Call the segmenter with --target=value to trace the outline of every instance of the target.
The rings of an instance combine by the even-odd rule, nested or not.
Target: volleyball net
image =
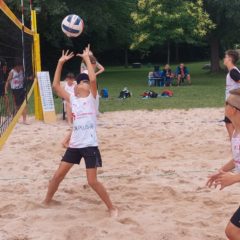
[[[39,44],[35,37],[36,33],[23,25],[23,21],[20,21],[2,0],[0,0],[0,150],[20,117],[33,91],[33,88],[37,86],[36,81],[36,59],[35,55],[36,43]]]

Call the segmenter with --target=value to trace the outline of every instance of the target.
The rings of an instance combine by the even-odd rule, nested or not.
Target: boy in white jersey
[[[74,89],[76,84],[77,84],[75,80],[75,75],[73,73],[69,73],[66,75],[64,87],[65,91],[69,93],[70,95],[74,95]],[[70,127],[71,125],[72,127],[72,112],[70,103],[65,101],[63,101],[64,107],[64,109],[66,113],[67,117],[67,121]],[[67,148],[69,146],[69,142],[71,135],[71,131],[68,130],[68,132],[64,138],[64,140],[62,142],[63,147]]]
[[[228,97],[226,101],[225,114],[230,120],[234,127],[234,129],[231,140],[232,151],[233,159],[227,163],[216,173],[210,176],[208,181],[206,185],[210,187],[214,184],[216,188],[219,184],[221,186],[220,190],[235,183],[240,182],[240,87],[239,89],[231,90]],[[240,240],[240,206],[232,217],[227,226],[225,231],[227,236],[230,240]]]
[[[108,194],[104,187],[97,179],[97,168],[102,166],[102,162],[100,153],[98,147],[96,132],[96,115],[97,111],[96,104],[97,89],[96,80],[96,76],[89,58],[89,45],[81,55],[87,66],[88,70],[88,74],[79,74],[76,79],[77,84],[74,90],[74,95],[69,95],[60,85],[60,80],[62,68],[65,62],[72,58],[75,54],[67,52],[63,52],[61,57],[58,62],[54,77],[53,87],[59,97],[64,98],[66,101],[71,103],[73,118],[73,129],[68,149],[67,149],[57,170],[49,183],[48,190],[44,202],[47,205],[53,202],[52,198],[57,190],[59,185],[73,165],[80,163],[81,158],[84,158],[86,166],[86,171],[88,183],[104,202],[109,210],[110,216],[117,216],[118,212],[117,208],[113,206]]]
[[[224,64],[227,68],[229,72],[228,73],[226,77],[226,83],[225,100],[227,99],[230,93],[229,92],[234,89],[240,88],[240,71],[236,66],[236,64],[239,59],[239,55],[237,51],[233,50],[229,50],[225,52]],[[234,129],[233,125],[230,120],[226,115],[224,120],[230,139],[231,139]]]

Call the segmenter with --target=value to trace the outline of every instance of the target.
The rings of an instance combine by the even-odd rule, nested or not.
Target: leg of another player
[[[23,121],[24,124],[28,124],[27,121],[27,107],[26,105],[22,113]]]
[[[106,205],[109,211],[111,217],[117,217],[118,213],[118,211],[116,207],[114,207],[107,192],[105,188],[97,179],[97,168],[91,168],[86,170],[88,183],[91,188],[95,191]]]
[[[234,127],[232,123],[226,123],[225,126],[226,124],[226,129],[227,129],[230,140],[231,140],[233,132],[234,132]]]
[[[70,126],[72,125],[72,111],[71,107],[69,103],[66,103],[66,107],[67,121]]]
[[[59,185],[66,175],[73,165],[73,164],[65,162],[61,162],[59,166],[59,167],[55,173],[53,177],[49,182],[48,189],[45,199],[43,202],[44,204],[49,205],[52,201],[52,199],[59,186]]]
[[[69,130],[68,131],[62,142],[62,146],[65,148],[68,148],[69,147],[70,137],[71,139],[72,130],[71,129]]]
[[[230,240],[240,240],[240,228],[236,227],[235,225],[230,222],[229,222],[225,230],[226,235],[229,239]]]

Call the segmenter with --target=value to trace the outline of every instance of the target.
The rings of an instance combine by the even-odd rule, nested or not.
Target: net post
[[[37,77],[36,73],[41,71],[41,65],[40,46],[40,42],[39,35],[37,32],[36,12],[35,10],[31,10],[31,22],[32,30],[34,33],[33,40],[33,54],[35,73],[35,78]],[[39,88],[38,84],[35,84],[34,89],[34,100],[35,118],[37,120],[43,120],[43,113],[40,96]]]

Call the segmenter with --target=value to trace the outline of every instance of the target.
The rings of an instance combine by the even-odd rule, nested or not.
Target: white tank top
[[[235,130],[234,132],[231,140],[231,145],[232,149],[233,159],[235,164],[235,168],[236,172],[240,173],[240,134],[236,134]]]
[[[72,110],[73,122],[73,128],[71,137],[69,145],[70,148],[83,148],[93,146],[98,146],[96,130],[96,123],[97,105],[96,100],[91,93],[90,93],[88,97],[84,98],[79,98],[74,95],[70,95],[70,101]]]
[[[225,100],[229,97],[230,93],[229,92],[234,89],[240,88],[240,83],[236,82],[231,78],[230,73],[228,73],[226,79],[226,89],[225,96]],[[240,70],[236,67],[232,68],[235,69],[240,73]]]
[[[64,85],[64,89],[71,95],[74,95],[74,87],[76,86],[76,82],[74,82],[70,87],[66,81],[65,87]]]
[[[23,71],[18,72],[13,69],[12,68],[11,72],[13,75],[13,77],[11,81],[11,89],[19,89],[23,88],[24,81],[23,72]]]

